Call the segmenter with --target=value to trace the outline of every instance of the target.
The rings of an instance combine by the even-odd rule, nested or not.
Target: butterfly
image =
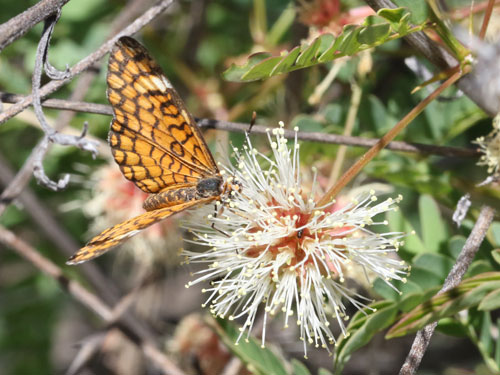
[[[107,97],[113,108],[113,115],[108,140],[114,158],[125,178],[135,183],[137,187],[150,194],[143,204],[145,213],[107,229],[95,237],[68,259],[67,264],[75,265],[97,257],[148,227],[174,214],[198,205],[216,201],[225,201],[231,192],[238,190],[239,184],[224,180],[204,139],[195,121],[186,108],[182,100],[157,64],[142,45],[131,37],[121,37],[111,51],[108,65],[107,84]]]

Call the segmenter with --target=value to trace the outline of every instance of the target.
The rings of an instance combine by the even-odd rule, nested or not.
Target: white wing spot
[[[157,76],[153,76],[149,78],[154,84],[157,88],[164,92],[168,90],[166,89],[172,89],[173,87],[166,77],[164,76],[159,77]]]
[[[173,89],[173,87],[169,80],[164,76],[160,77],[162,78],[163,82],[167,88],[172,89]]]
[[[165,83],[165,81],[162,76],[162,78],[156,76],[152,76],[149,78],[160,91],[166,91],[168,86]]]

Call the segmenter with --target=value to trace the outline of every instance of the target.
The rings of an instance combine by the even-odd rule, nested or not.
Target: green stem
[[[429,1],[429,15],[430,19],[436,26],[434,29],[444,43],[462,64],[463,60],[472,53],[460,43],[454,36],[439,16],[439,10],[436,5],[434,1]]]
[[[342,176],[337,182],[320,200],[316,206],[323,206],[330,202],[361,170],[369,162],[410,123],[418,115],[425,109],[427,105],[431,102],[447,88],[468,72],[469,68],[465,71],[457,71],[432,93],[423,100],[415,107],[371,148],[350,168]]]
[[[483,20],[483,21],[479,35],[479,39],[483,40],[486,34],[487,28],[489,24],[490,21],[493,8],[495,2],[493,0],[489,0],[487,6]]]

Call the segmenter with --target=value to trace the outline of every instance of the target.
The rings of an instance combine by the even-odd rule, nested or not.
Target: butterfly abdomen
[[[95,237],[69,259],[68,264],[77,264],[95,258],[152,225],[177,213],[198,205],[215,201],[233,191],[233,184],[225,183],[205,141],[194,119],[158,65],[151,57],[143,46],[130,37],[121,37],[113,48],[109,58],[107,81],[108,86],[107,95],[113,110],[109,141],[115,159],[125,177],[146,193],[151,193],[142,206],[148,211],[114,226]]]
[[[197,199],[198,197],[196,187],[184,187],[186,188],[171,189],[155,194],[150,195],[143,203],[143,207],[146,211],[150,211],[165,207],[169,207]]]
[[[213,178],[205,178],[200,180],[196,186],[192,186],[167,189],[159,193],[150,195],[144,202],[143,207],[146,211],[150,211],[162,208],[176,205],[195,200],[211,197],[218,197],[221,193],[221,187],[223,182],[222,178],[215,177]]]

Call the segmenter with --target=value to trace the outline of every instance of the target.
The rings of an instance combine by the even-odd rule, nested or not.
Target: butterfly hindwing
[[[113,108],[113,118],[108,138],[114,158],[125,177],[144,191],[152,194],[144,204],[149,211],[112,227],[95,237],[68,260],[67,264],[78,264],[94,258],[102,254],[148,227],[174,214],[197,205],[219,199],[221,190],[222,177],[195,121],[176,92],[159,67],[144,48],[132,38],[122,37],[115,45],[110,55],[107,79],[108,88],[107,92],[108,98]],[[198,194],[198,185],[205,195]]]
[[[81,249],[68,259],[67,264],[72,265],[78,264],[90,260],[99,256],[148,227],[172,215],[185,210],[199,204],[206,203],[215,199],[215,197],[211,197],[198,200],[194,200],[173,206],[146,212],[140,215],[107,229],[87,243],[87,245]]]

